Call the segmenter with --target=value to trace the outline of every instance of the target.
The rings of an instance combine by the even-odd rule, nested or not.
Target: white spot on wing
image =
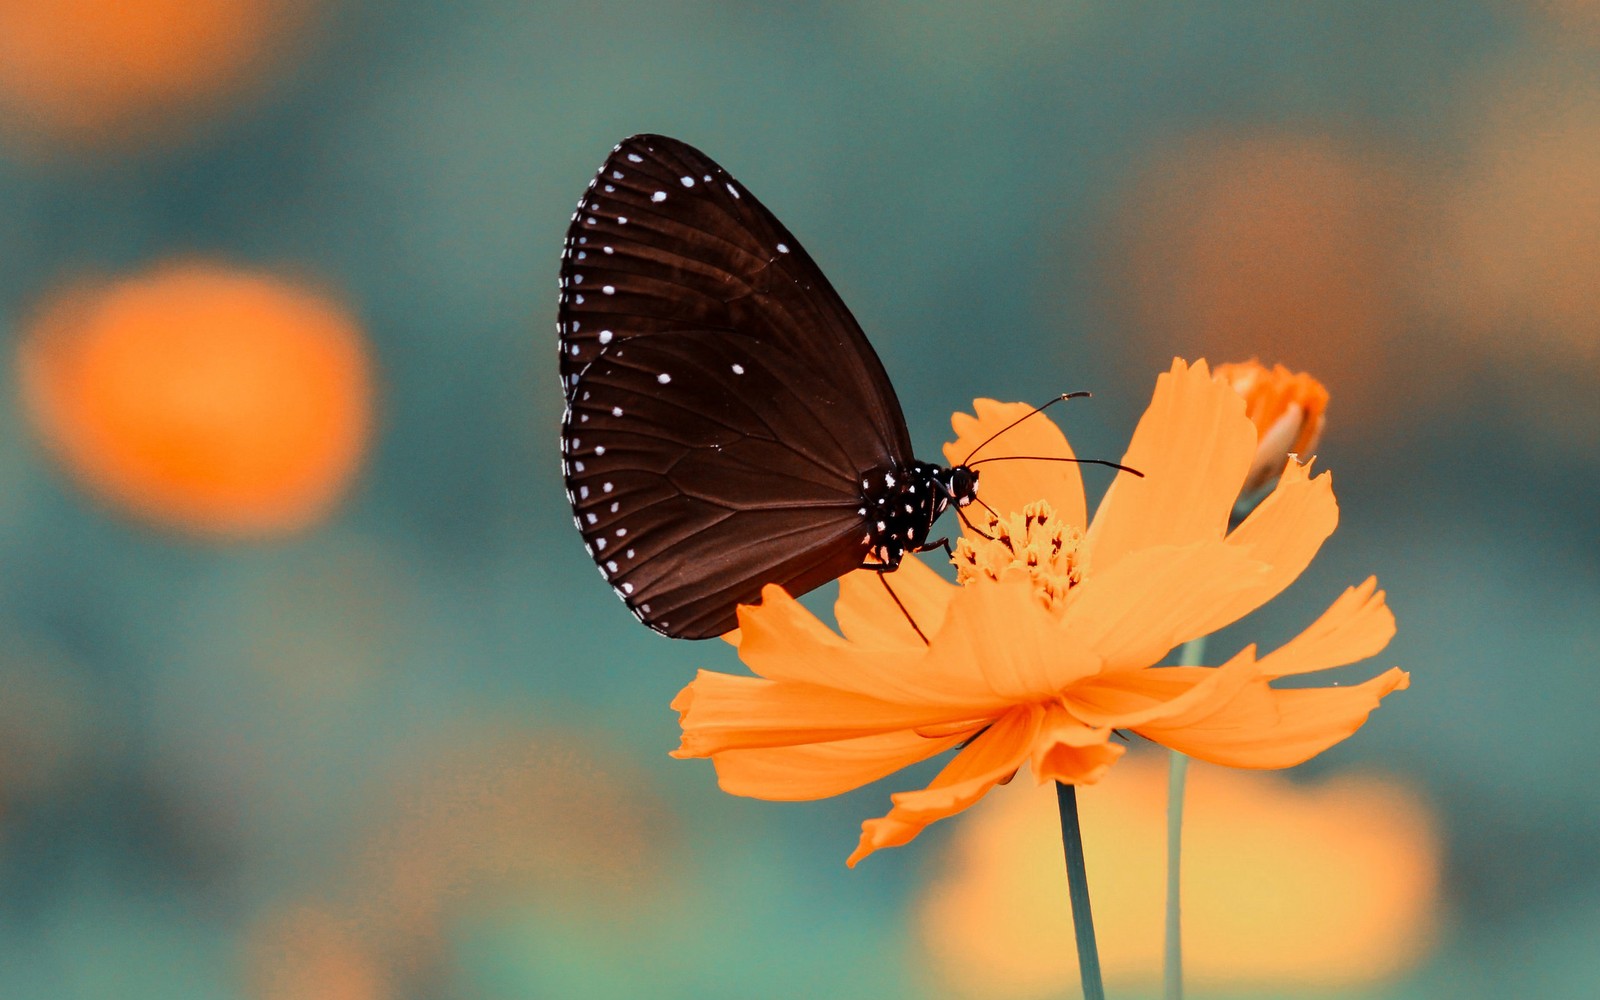
[[[786,244],[782,243],[778,243],[776,247],[777,251],[785,254],[789,253],[789,249]]]
[[[742,365],[736,364],[731,365],[732,372],[740,375],[744,374],[745,370]]]
[[[667,384],[671,382],[671,375],[663,372],[656,377],[659,384]]]
[[[626,155],[629,161],[636,163],[641,163],[642,159],[639,155],[631,153]]]
[[[651,200],[656,203],[665,201],[667,197],[667,193],[664,191],[657,191],[653,193]]]
[[[614,295],[615,291],[615,287],[612,285],[606,285],[602,287],[603,293],[607,295]]]
[[[689,176],[680,177],[680,183],[687,188],[692,188],[695,182],[693,177]]]
[[[613,338],[613,332],[610,330],[603,330],[599,332],[598,337],[599,343],[603,345],[609,344]]]

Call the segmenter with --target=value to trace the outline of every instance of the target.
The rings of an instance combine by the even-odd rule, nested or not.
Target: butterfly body
[[[845,306],[798,242],[747,190],[701,152],[673,139],[641,134],[618,144],[588,189],[569,228],[562,261],[558,326],[565,409],[562,428],[563,473],[577,526],[601,574],[640,620],[664,635],[709,638],[737,626],[736,605],[755,602],[768,582],[799,595],[867,563],[891,567],[924,544],[944,509],[973,501],[976,473],[915,460],[898,400],[878,358]]]

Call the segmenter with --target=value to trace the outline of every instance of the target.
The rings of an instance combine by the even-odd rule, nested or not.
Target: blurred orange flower
[[[535,726],[483,718],[481,711],[463,725],[415,735],[392,769],[392,780],[374,784],[350,851],[308,885],[292,886],[248,931],[245,995],[258,1000],[302,997],[373,1000],[396,996],[432,995],[445,972],[460,960],[458,929],[502,910],[536,910],[561,926],[629,942],[634,961],[646,964],[690,905],[676,880],[683,862],[672,812],[633,767],[583,727]],[[574,961],[615,961],[615,947]]]
[[[1215,378],[1229,385],[1246,400],[1246,412],[1258,434],[1257,450],[1241,493],[1252,493],[1277,477],[1290,456],[1309,459],[1318,444],[1325,424],[1329,395],[1325,387],[1308,373],[1295,373],[1280,364],[1269,369],[1253,358],[1249,362],[1217,365]]]
[[[113,504],[152,522],[212,536],[265,536],[294,531],[315,521],[330,509],[352,479],[371,434],[372,378],[367,350],[356,321],[342,307],[319,293],[272,276],[210,264],[168,264],[120,282],[83,282],[58,290],[42,305],[18,349],[24,403],[46,443],[77,481]]]
[[[928,824],[965,809],[1028,762],[1039,782],[1095,783],[1123,752],[1112,730],[1129,730],[1202,760],[1241,767],[1280,768],[1297,764],[1353,733],[1384,696],[1409,682],[1398,667],[1353,687],[1275,689],[1271,680],[1352,663],[1384,648],[1394,631],[1394,621],[1372,579],[1347,591],[1304,633],[1264,658],[1248,646],[1218,667],[1154,667],[1177,645],[1231,623],[1271,599],[1299,575],[1338,521],[1330,478],[1290,461],[1276,489],[1230,534],[1227,521],[1255,453],[1257,436],[1241,397],[1200,364],[1178,361],[1162,376],[1123,462],[1146,476],[1119,474],[1088,527],[1081,479],[1068,462],[998,462],[983,470],[982,495],[995,511],[1013,512],[963,536],[956,554],[959,583],[953,586],[913,559],[891,576],[895,592],[931,642],[924,641],[868,570],[844,577],[836,612],[842,636],[824,625],[778,586],[767,587],[760,606],[742,608],[735,643],[756,678],[703,671],[674,701],[684,733],[677,757],[711,757],[726,792],[792,801],[842,793],[958,745],[963,747],[925,790],[895,794],[889,814],[866,822],[851,865],[879,848],[907,843]],[[955,463],[1030,408],[979,400],[976,418],[958,414],[945,456]],[[1040,415],[997,440],[984,455],[1071,456],[1056,427]]]
[[[0,0],[0,124],[24,140],[45,140],[58,145],[96,147],[156,136],[221,104],[254,82],[300,31],[313,0]]]
[[[1185,973],[1191,986],[1243,990],[1337,989],[1384,982],[1410,968],[1425,955],[1437,923],[1440,846],[1432,818],[1413,792],[1389,779],[1347,776],[1304,788],[1281,778],[1194,765],[1189,774],[1183,877]],[[1053,795],[1028,789],[984,803],[956,835],[916,909],[925,952],[915,963],[944,988],[935,995],[1010,1000],[1061,996],[1079,981],[1075,954],[1059,944],[1072,938],[1070,917],[1060,898],[1061,842]],[[1118,778],[1079,795],[1086,849],[1096,890],[1095,917],[1101,961],[1108,979],[1129,988],[1160,982],[1163,914],[1165,772],[1154,756],[1134,754],[1118,770]]]

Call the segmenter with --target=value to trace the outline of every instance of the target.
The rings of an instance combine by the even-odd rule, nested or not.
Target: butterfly
[[[746,188],[702,152],[676,139],[642,133],[615,146],[579,201],[564,242],[559,285],[560,376],[566,403],[561,428],[563,474],[576,525],[601,575],[639,620],[659,633],[678,638],[709,638],[737,627],[737,606],[758,602],[764,584],[775,583],[797,596],[861,567],[892,571],[907,554],[937,546],[927,539],[942,512],[975,501],[979,474],[965,464],[949,467],[914,458],[904,415],[883,365],[843,302],[800,243]]]

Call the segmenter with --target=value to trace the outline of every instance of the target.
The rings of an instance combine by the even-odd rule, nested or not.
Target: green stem
[[[1169,757],[1167,824],[1164,996],[1165,1000],[1183,1000],[1181,911],[1181,867],[1182,827],[1188,759],[1184,754],[1171,750]],[[1205,636],[1187,642],[1180,650],[1179,665],[1197,666],[1204,657]]]
[[[1167,825],[1167,871],[1165,929],[1164,1000],[1182,1000],[1183,992],[1182,961],[1180,872],[1181,862],[1181,833],[1188,757],[1172,750],[1169,758]]]
[[[1057,791],[1072,913],[1084,1000],[1104,1000],[1104,991],[1093,924],[1075,786],[1058,782]]]

